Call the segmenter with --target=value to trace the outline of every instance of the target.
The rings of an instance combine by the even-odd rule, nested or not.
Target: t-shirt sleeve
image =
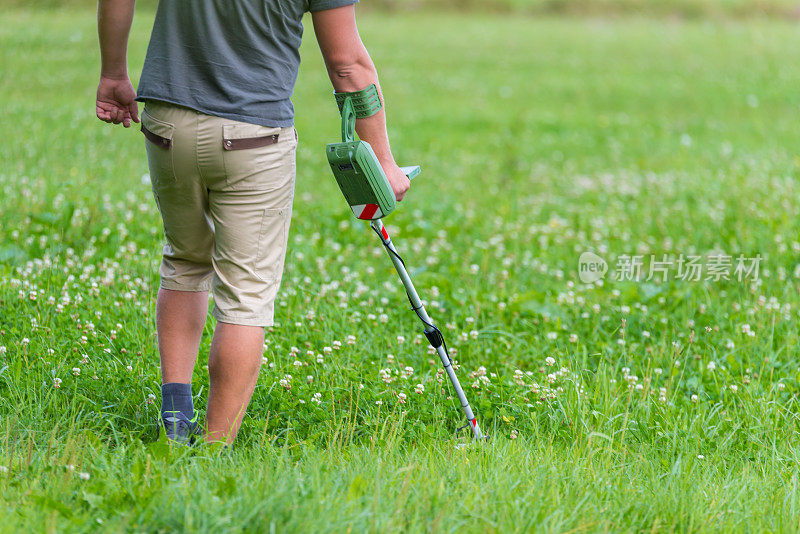
[[[313,12],[326,10],[340,7],[355,4],[360,0],[309,0],[308,5],[308,11]]]

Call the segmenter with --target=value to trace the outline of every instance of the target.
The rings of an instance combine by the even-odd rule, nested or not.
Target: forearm
[[[101,76],[108,78],[119,79],[127,78],[127,47],[129,34],[133,19],[135,0],[98,0],[98,31],[101,54]]]
[[[336,66],[328,66],[328,72],[335,90],[339,92],[349,92],[362,90],[374,83],[377,87],[379,96],[383,105],[379,112],[369,117],[358,119],[356,123],[356,130],[359,138],[369,143],[381,163],[394,163],[389,143],[386,125],[385,104],[381,90],[376,69],[365,48],[357,60],[352,63]]]

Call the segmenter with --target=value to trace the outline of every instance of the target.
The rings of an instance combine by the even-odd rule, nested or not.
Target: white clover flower
[[[729,350],[733,350],[735,347],[735,343],[731,340],[727,340],[726,344],[726,348]]]
[[[697,458],[703,460],[701,459],[705,459],[705,456],[701,454],[700,453],[697,457]]]
[[[778,390],[784,390],[786,386],[785,385],[783,382],[779,382],[777,385]]]
[[[74,376],[79,376],[81,371],[81,369],[77,367],[73,367],[75,368],[72,368],[72,372]]]
[[[353,335],[348,335],[346,339],[347,344],[352,345],[354,345],[356,341],[356,337]]]
[[[400,335],[398,335],[397,338],[397,342],[400,344],[404,343],[406,339],[405,338],[404,336]]]
[[[731,384],[729,387],[730,390],[734,393],[736,393],[738,390],[738,386],[734,384]]]
[[[407,398],[406,394],[401,392],[401,393],[398,394],[398,399],[400,403],[405,403]]]
[[[269,362],[267,358],[262,356],[261,361],[261,365],[264,366],[268,364]]]
[[[388,321],[388,315],[386,314],[380,314],[380,316],[378,318],[379,322],[383,323],[387,323]]]
[[[420,394],[422,394],[423,393],[425,389],[423,384],[419,383],[421,384],[417,384],[415,388],[415,393]]]
[[[324,347],[323,348],[323,353],[327,355],[331,354],[333,351],[332,347],[326,346]]]
[[[569,336],[569,342],[572,343],[576,343],[578,342],[578,338],[577,334],[574,334],[574,333]]]
[[[546,365],[551,366],[553,366],[555,363],[555,359],[552,357],[547,357],[545,360]]]
[[[716,367],[716,363],[714,361],[710,361],[707,365],[706,368],[710,371],[714,371]]]
[[[392,373],[391,375],[391,370],[387,368],[388,369],[383,369],[379,370],[379,373],[383,382],[387,384],[391,383],[393,380]]]
[[[0,465],[0,473],[5,474],[9,471],[7,467],[5,466]]]
[[[6,354],[7,350],[8,349],[4,346],[0,345],[0,355]]]
[[[292,376],[288,374],[285,374],[283,378],[279,381],[280,386],[281,386],[288,390],[291,389],[291,384]]]
[[[321,401],[322,394],[318,392],[313,394],[311,401],[316,403],[320,405]]]
[[[696,394],[692,394],[690,400],[691,398],[691,402],[696,403],[698,402],[698,396]]]
[[[518,435],[518,434],[517,430],[513,429],[510,434],[510,439],[515,440],[513,439],[517,439]]]
[[[551,340],[553,340],[557,339],[558,334],[555,332],[548,332],[547,334],[547,338]]]
[[[621,338],[617,339],[617,344],[621,346],[624,346],[626,343],[625,339]]]
[[[306,379],[307,383],[309,383],[313,382],[314,378],[313,375],[307,375]]]
[[[297,368],[301,367],[304,364],[300,361],[296,360],[293,362],[293,366]]]
[[[60,384],[62,383],[62,379],[57,377],[56,376],[53,380],[53,387],[56,388],[60,388]]]
[[[663,372],[664,371],[660,368],[656,368],[655,367],[654,372],[657,375],[661,375]]]
[[[81,472],[77,474],[80,479],[85,481],[90,479],[90,474],[85,472]]]
[[[324,363],[324,358],[322,354],[317,354],[316,361],[316,362],[320,364]]]
[[[383,404],[382,400],[377,400],[375,403],[376,405],[381,406]]]
[[[386,358],[388,363],[394,363],[395,359],[394,355],[392,354],[387,354]]]

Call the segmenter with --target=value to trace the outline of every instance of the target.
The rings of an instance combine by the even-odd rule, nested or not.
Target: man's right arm
[[[122,123],[126,128],[133,122],[139,122],[138,109],[135,99],[136,94],[130,81],[127,70],[127,45],[134,12],[135,0],[98,0],[98,31],[101,55],[101,76],[97,91],[96,112],[99,119],[114,124]]]
[[[383,99],[375,67],[359,36],[356,23],[354,5],[312,12],[315,33],[334,89],[339,92],[361,91],[374,83],[378,89],[382,103]],[[371,145],[395,193],[397,200],[401,200],[410,186],[410,181],[400,169],[393,158],[386,129],[385,105],[374,115],[356,120],[356,130],[360,138]]]

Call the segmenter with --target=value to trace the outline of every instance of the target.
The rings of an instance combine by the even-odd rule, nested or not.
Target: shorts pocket
[[[258,246],[254,270],[257,277],[263,281],[272,282],[281,280],[287,245],[289,223],[291,215],[291,207],[277,208],[265,209],[263,213],[258,241]]]
[[[291,170],[290,160],[294,157],[293,151],[296,146],[296,141],[289,128],[267,127],[245,123],[222,124],[223,161],[226,177],[226,190],[242,190],[267,191],[279,188],[285,181]]]
[[[146,109],[142,111],[141,122],[141,130],[146,139],[146,146],[151,182],[154,188],[161,185],[167,185],[175,182],[176,178],[173,159],[173,145],[174,125],[155,118]]]

